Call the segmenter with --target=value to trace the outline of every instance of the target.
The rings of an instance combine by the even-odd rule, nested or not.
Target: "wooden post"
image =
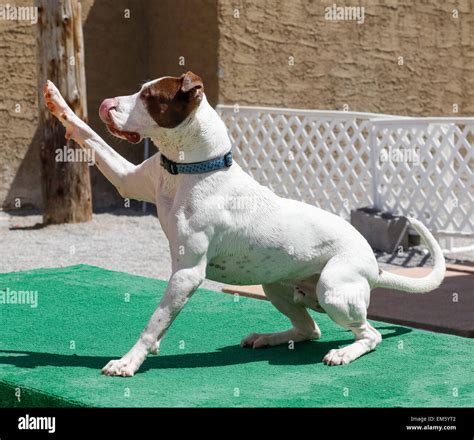
[[[42,174],[43,214],[43,224],[50,224],[84,222],[92,220],[92,209],[90,177],[86,154],[74,141],[65,139],[65,130],[61,124],[45,107],[42,91],[47,78],[54,82],[70,107],[82,119],[87,122],[87,112],[83,41],[80,3],[76,0],[36,0],[36,4],[39,8],[38,33],[38,80],[40,125],[42,133],[41,150],[40,154]],[[65,148],[75,150],[64,155]]]

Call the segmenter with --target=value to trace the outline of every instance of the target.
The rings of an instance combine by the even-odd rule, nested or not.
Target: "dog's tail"
[[[446,266],[445,260],[441,248],[429,230],[419,221],[411,217],[407,217],[410,223],[421,236],[423,241],[427,246],[433,258],[434,264],[433,271],[426,276],[421,278],[411,278],[384,271],[382,271],[375,283],[375,287],[379,287],[390,288],[412,293],[424,293],[436,289],[442,282],[445,274]]]

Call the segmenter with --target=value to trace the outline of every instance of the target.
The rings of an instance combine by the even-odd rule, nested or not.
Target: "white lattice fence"
[[[367,140],[370,134],[369,118],[380,115],[364,113],[310,111],[287,109],[224,106],[220,105],[217,109],[227,126],[235,151],[236,160],[259,182],[269,187],[281,196],[305,201],[347,218],[352,208],[372,205],[372,178],[370,166],[370,151],[367,147]]]
[[[372,146],[375,159],[372,163],[374,182],[374,203],[377,208],[397,213],[410,214],[423,220],[426,225],[439,236],[463,236],[472,237],[474,233],[474,159],[473,155],[474,135],[474,118],[409,118],[411,119],[372,120],[373,128]]]
[[[413,118],[367,113],[320,111],[220,105],[217,109],[227,126],[237,161],[259,182],[271,188],[279,195],[305,201],[347,218],[351,209],[366,206],[372,206],[400,214],[411,214],[423,220],[438,237],[474,237],[474,161],[473,156],[474,134],[474,118]],[[444,242],[445,246],[452,250],[453,242]]]

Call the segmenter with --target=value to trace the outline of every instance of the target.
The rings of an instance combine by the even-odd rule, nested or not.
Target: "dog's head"
[[[189,71],[179,77],[163,77],[143,85],[139,92],[131,95],[105,99],[99,107],[99,116],[113,135],[137,144],[143,137],[152,137],[155,131],[163,129],[171,130],[176,128],[192,114],[204,97],[204,86],[200,77]]]

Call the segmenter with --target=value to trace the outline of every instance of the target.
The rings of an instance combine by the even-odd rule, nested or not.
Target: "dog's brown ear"
[[[204,88],[203,83],[201,78],[192,72],[189,71],[182,75],[182,82],[181,91],[184,93],[190,93],[192,98],[202,97],[203,92]]]

